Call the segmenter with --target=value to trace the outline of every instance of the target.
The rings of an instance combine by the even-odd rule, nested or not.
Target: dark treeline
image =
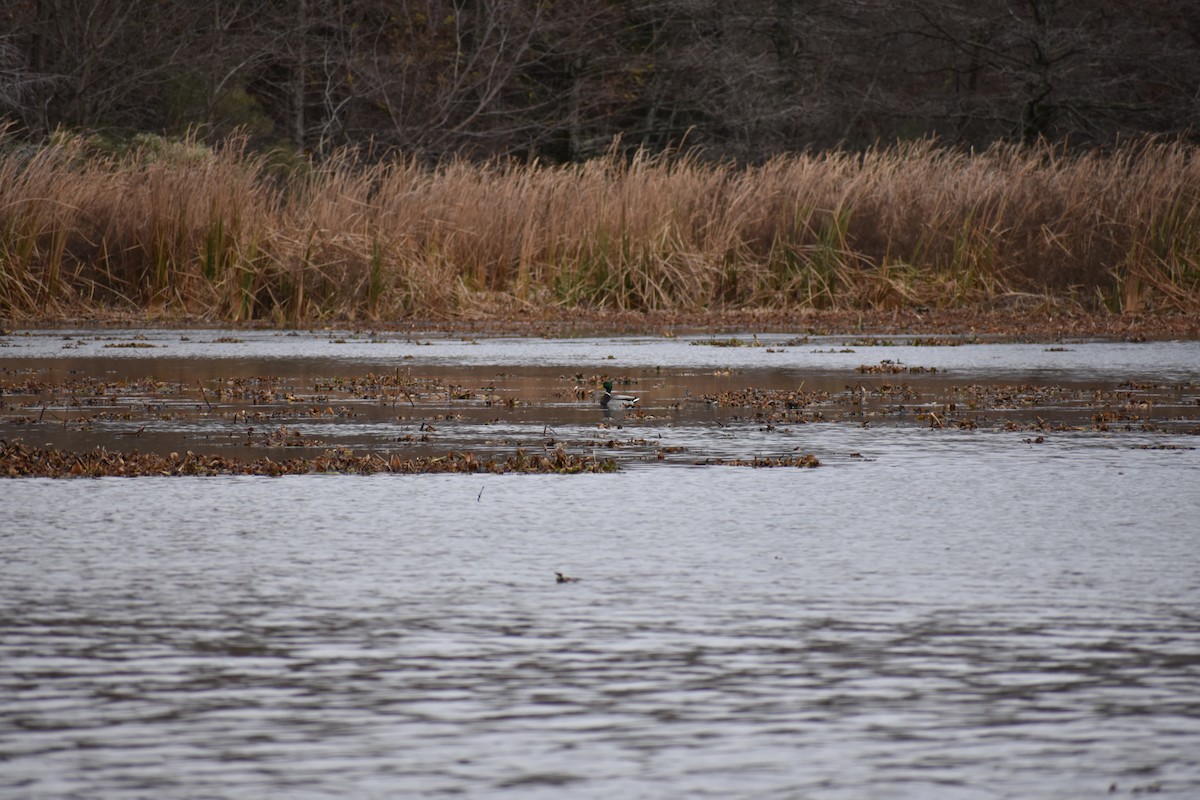
[[[318,0],[8,0],[0,6],[0,117],[21,135],[38,138],[60,127],[126,135],[140,131],[172,135],[192,130],[213,141],[242,130],[260,147],[289,146],[319,157],[348,146],[438,159],[453,154],[577,161],[605,151],[615,142],[656,151],[687,144],[718,157],[755,162],[778,152],[837,146],[851,148],[930,135],[957,146],[1048,139],[1089,147],[1149,133],[1191,136],[1200,101],[1200,3],[1190,0]]]

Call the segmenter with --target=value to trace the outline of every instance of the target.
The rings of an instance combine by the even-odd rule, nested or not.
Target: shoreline
[[[310,320],[306,323],[274,324],[268,321],[236,322],[202,316],[158,315],[151,313],[115,312],[21,319],[0,323],[0,335],[26,330],[145,328],[149,329],[328,330],[435,332],[489,336],[572,337],[586,335],[672,335],[739,332],[800,333],[812,335],[946,335],[1038,342],[1078,338],[1127,341],[1200,340],[1200,314],[1177,312],[1099,313],[1075,310],[1061,311],[980,310],[976,309],[817,310],[807,309],[792,311],[746,309],[691,312],[644,312],[603,310],[507,309],[491,312],[438,317],[414,316],[390,320],[337,318]]]

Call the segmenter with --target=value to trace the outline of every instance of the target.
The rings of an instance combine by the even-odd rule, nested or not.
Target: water
[[[121,330],[107,331],[36,331],[0,338],[0,360],[18,364],[27,359],[53,359],[65,364],[83,360],[175,363],[223,362],[226,374],[248,364],[291,363],[302,369],[316,364],[365,365],[380,369],[418,365],[458,368],[469,367],[538,366],[593,371],[654,369],[669,366],[682,371],[728,369],[809,372],[848,370],[885,359],[955,371],[961,377],[981,375],[993,380],[1042,376],[1088,379],[1117,374],[1136,379],[1180,380],[1196,377],[1200,367],[1200,341],[1169,341],[1148,343],[1071,341],[1053,345],[1038,343],[971,344],[968,338],[833,336],[765,334],[731,336],[700,334],[672,338],[636,336],[549,339],[500,337],[480,339],[441,335],[330,332]],[[744,346],[718,346],[735,340]]]
[[[823,469],[750,469],[631,459],[620,474],[591,476],[416,476],[2,481],[0,608],[0,797],[494,797],[1063,798],[1200,793],[1200,547],[1200,465],[1186,385],[1167,417],[1186,419],[1170,430],[1055,431],[1036,444],[1028,431],[936,429],[917,422],[802,424],[787,434],[763,433],[755,422],[695,417],[619,421],[643,434],[683,429],[701,454],[800,447],[825,461]],[[1074,345],[1091,379],[1111,386],[1146,366],[1103,369],[1108,345]],[[639,356],[663,366],[663,402],[699,367],[673,365],[664,349]],[[1188,380],[1191,351],[1166,357],[1147,344],[1141,364],[1161,359],[1170,381]],[[669,347],[737,359],[730,350],[671,343]],[[935,354],[938,359],[979,359],[963,346]],[[1042,368],[1039,350],[1013,372]],[[582,580],[556,585],[555,570]]]

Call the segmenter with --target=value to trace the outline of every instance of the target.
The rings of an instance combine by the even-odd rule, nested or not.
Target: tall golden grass
[[[973,155],[922,143],[873,150],[781,156],[759,166],[716,165],[690,155],[611,157],[569,166],[456,162],[428,168],[411,159],[364,165],[347,156],[282,172],[235,140],[213,150],[187,141],[139,147],[119,156],[97,152],[82,137],[63,136],[36,150],[0,138],[0,313],[12,319],[131,309],[162,317],[197,315],[224,321],[266,320],[280,324],[478,313],[483,308],[659,310],[962,307],[1048,302],[1115,311],[1200,310],[1200,163],[1196,149],[1180,143],[1144,142],[1106,153],[1072,154],[1048,145],[1032,148],[1001,146]]]

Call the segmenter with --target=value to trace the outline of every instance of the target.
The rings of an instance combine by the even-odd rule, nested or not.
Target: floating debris
[[[904,365],[889,359],[884,359],[877,365],[861,365],[856,368],[856,372],[866,374],[931,374],[939,372],[936,367],[911,366]]]
[[[755,457],[751,459],[729,459],[717,458],[694,462],[698,465],[745,466],[757,468],[791,467],[808,468],[814,468],[822,466],[818,458],[812,454],[799,455],[801,456],[765,457]]]
[[[404,459],[394,455],[389,458],[374,454],[358,455],[346,449],[329,450],[314,458],[296,458],[280,461],[265,458],[249,461],[221,455],[174,452],[166,456],[136,451],[116,452],[101,448],[85,452],[33,447],[20,443],[0,440],[0,476],[13,478],[28,477],[107,477],[253,475],[275,476],[322,473],[358,474],[396,473],[409,474],[438,473],[524,473],[569,474],[616,472],[619,468],[615,461],[569,454],[559,449],[548,455],[530,455],[521,450],[503,459],[477,460],[472,453],[453,452],[440,457]]]
[[[689,343],[694,346],[707,346],[727,348],[746,347],[763,347],[756,334],[752,340],[750,341],[733,337],[725,339],[705,339],[693,340]]]
[[[698,400],[720,407],[746,407],[762,409],[769,408],[783,408],[792,409],[803,408],[813,404],[828,401],[829,393],[822,391],[814,391],[766,389],[750,387],[742,390],[701,395]]]

